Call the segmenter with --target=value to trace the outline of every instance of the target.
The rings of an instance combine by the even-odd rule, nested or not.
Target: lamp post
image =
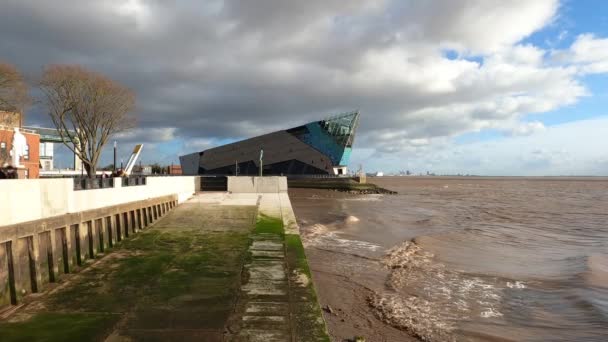
[[[114,141],[114,147],[113,151],[114,155],[113,156],[113,173],[116,174],[116,169],[117,151],[117,143],[118,142]]]
[[[263,148],[261,148],[260,151],[259,163],[260,165],[259,174],[261,178],[263,175]]]

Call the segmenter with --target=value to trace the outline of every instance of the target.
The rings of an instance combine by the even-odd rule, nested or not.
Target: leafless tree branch
[[[6,63],[0,62],[0,110],[2,111],[23,113],[25,107],[29,104],[30,100],[28,93],[28,86],[23,76],[15,66]],[[7,124],[5,123],[0,121],[0,124]]]
[[[40,87],[45,95],[50,116],[61,137],[65,141],[65,145],[81,159],[89,177],[95,177],[97,165],[103,148],[111,135],[133,127],[134,120],[131,114],[134,107],[135,97],[132,91],[120,84],[98,73],[90,71],[80,66],[68,65],[52,65],[45,68]]]

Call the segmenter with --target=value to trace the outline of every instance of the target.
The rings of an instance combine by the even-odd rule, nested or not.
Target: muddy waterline
[[[291,193],[294,208],[301,225],[305,246],[312,256],[310,260],[314,278],[321,278],[319,292],[334,290],[323,286],[323,277],[335,276],[366,290],[366,314],[408,335],[430,341],[463,340],[552,341],[608,341],[608,178],[566,179],[387,177],[372,180],[382,187],[398,191],[400,195],[352,195],[332,192],[294,189]],[[375,328],[382,340],[400,340],[394,332],[385,336]],[[340,330],[341,324],[330,324],[330,329]],[[342,336],[338,330],[332,336]]]

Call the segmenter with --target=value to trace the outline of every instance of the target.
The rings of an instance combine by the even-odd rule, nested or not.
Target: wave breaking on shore
[[[476,317],[492,320],[502,318],[501,306],[504,289],[522,289],[527,286],[521,281],[508,281],[502,278],[473,275],[451,269],[437,259],[413,240],[403,243],[387,252],[381,263],[391,271],[386,283],[387,291],[372,295],[368,301],[378,317],[386,323],[409,332],[413,335],[425,341],[451,341],[456,340],[455,334],[458,329],[457,323]]]

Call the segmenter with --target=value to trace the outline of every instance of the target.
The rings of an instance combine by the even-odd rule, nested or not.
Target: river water
[[[294,208],[301,225],[303,240],[308,252],[325,251],[332,253],[331,263],[315,257],[311,261],[314,277],[324,277],[314,271],[324,268],[368,289],[366,312],[387,325],[423,340],[432,341],[576,341],[608,341],[608,179],[604,178],[450,178],[428,177],[385,177],[371,179],[375,184],[397,191],[399,195],[352,195],[326,191],[296,190],[291,192]],[[317,291],[333,291],[319,287]]]

